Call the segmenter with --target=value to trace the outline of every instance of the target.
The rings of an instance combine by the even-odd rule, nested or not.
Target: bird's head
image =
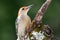
[[[28,5],[30,6],[24,6],[20,8],[18,12],[18,16],[23,15],[27,15],[27,13],[32,6],[33,5]]]

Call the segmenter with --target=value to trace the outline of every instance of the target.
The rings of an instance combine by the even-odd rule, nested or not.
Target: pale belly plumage
[[[18,38],[17,40],[19,39],[20,40],[21,37],[23,40],[24,40],[25,33],[25,29],[27,26],[28,28],[31,23],[31,21],[29,17],[30,16],[23,16],[25,17],[21,17],[18,21],[18,27],[17,32],[18,30],[17,34]]]

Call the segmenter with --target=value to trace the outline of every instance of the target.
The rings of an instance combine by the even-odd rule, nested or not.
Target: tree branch
[[[34,19],[29,27],[29,28],[26,29],[26,33],[30,33],[35,27],[38,27],[36,26],[40,24],[44,13],[48,7],[51,2],[51,0],[46,0],[46,1],[41,7],[38,11]]]

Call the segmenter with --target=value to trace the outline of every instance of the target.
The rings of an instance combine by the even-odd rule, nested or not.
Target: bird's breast
[[[25,31],[25,28],[29,26],[31,22],[30,18],[27,16],[23,16],[19,19],[18,26],[19,26],[18,29],[18,34],[20,35],[24,35]]]

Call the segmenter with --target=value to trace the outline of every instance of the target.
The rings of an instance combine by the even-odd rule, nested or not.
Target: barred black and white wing
[[[16,19],[15,23],[16,31],[16,35],[18,32],[18,19]]]

